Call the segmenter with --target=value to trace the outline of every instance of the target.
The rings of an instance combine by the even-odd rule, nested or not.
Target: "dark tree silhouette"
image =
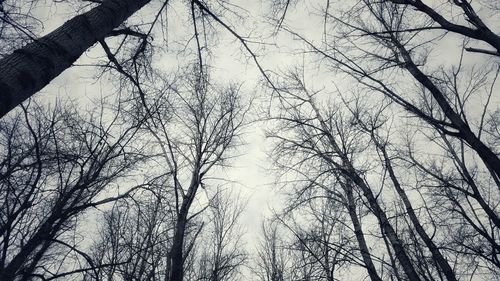
[[[118,1],[112,0],[104,0],[97,6],[89,11],[77,16],[65,23],[61,27],[4,57],[0,61],[0,118],[8,112],[46,86],[53,79],[73,64],[86,50],[109,34],[135,12],[151,1],[149,0],[122,0]]]
[[[141,162],[141,158],[130,144],[138,130],[140,123],[132,124],[128,127],[120,126],[116,115],[110,120],[104,121],[103,112],[96,112],[88,116],[79,115],[68,103],[63,110],[60,105],[50,109],[33,105],[6,120],[2,120],[1,131],[2,161],[0,165],[0,203],[1,207],[0,228],[0,280],[31,280],[36,277],[43,279],[69,275],[72,272],[58,272],[62,268],[56,264],[64,261],[65,255],[56,254],[60,248],[66,248],[85,258],[85,263],[89,263],[88,257],[80,251],[65,236],[75,230],[80,216],[87,210],[128,196],[141,186],[130,186],[128,191],[117,195],[104,198],[100,197],[103,192],[110,191],[115,194],[110,188],[122,177],[127,175],[133,167]],[[100,126],[90,123],[100,119]],[[89,269],[95,265],[89,264]]]

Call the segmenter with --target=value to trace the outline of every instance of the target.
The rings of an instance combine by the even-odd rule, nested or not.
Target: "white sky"
[[[224,175],[229,181],[233,181],[233,188],[248,200],[248,204],[241,218],[241,223],[246,230],[244,240],[249,252],[253,251],[259,238],[263,219],[270,214],[270,207],[277,208],[280,197],[273,186],[274,178],[266,155],[267,147],[261,122],[248,124],[244,131],[243,140],[246,144],[240,147],[237,152],[240,156],[232,161],[233,167],[228,169]],[[83,66],[74,66],[63,73],[36,95],[40,100],[53,102],[57,98],[62,99],[69,97],[76,100],[81,108],[92,107],[92,99],[101,95],[106,95],[112,88],[105,79],[97,80],[93,77],[96,73],[95,68]],[[213,66],[215,70],[214,80],[228,81],[242,82],[245,95],[259,97],[258,86],[260,75],[252,61],[241,54],[241,45],[224,30],[220,28],[220,47],[214,50]],[[42,16],[45,34],[56,28],[75,14],[67,12],[65,8],[48,5],[47,7],[40,6],[42,15],[47,12],[54,15],[50,16]],[[98,47],[94,47],[84,54],[75,64],[83,64],[96,62],[95,58],[103,54]],[[270,58],[266,57],[259,58],[265,68],[282,64],[279,60],[286,60],[275,55]],[[168,63],[177,63],[174,55],[165,57],[159,62],[153,62],[168,69],[172,66]],[[253,4],[253,13],[259,14],[260,5]],[[175,29],[176,25],[169,19],[169,30]],[[256,51],[258,46],[253,45]],[[200,197],[205,195],[199,192]]]
[[[248,206],[242,218],[242,223],[248,231],[245,240],[250,251],[254,248],[260,234],[260,229],[263,218],[270,215],[272,208],[278,209],[284,197],[280,195],[273,184],[275,178],[266,155],[269,150],[269,143],[265,141],[262,123],[258,122],[249,125],[245,130],[244,139],[246,144],[239,149],[241,156],[233,161],[233,167],[228,170],[227,175],[228,179],[236,182],[234,188],[240,190],[243,196],[248,198]],[[241,54],[242,50],[241,45],[232,38],[223,28],[219,26],[220,40],[220,47],[214,50],[214,56],[213,65],[216,70],[214,76],[215,80],[230,80],[244,83],[244,91],[250,96],[257,97],[257,104],[265,94],[259,90],[258,82],[261,77],[252,61]],[[44,99],[67,96],[78,98],[78,102],[83,106],[91,106],[90,100],[97,93],[106,94],[111,88],[105,80],[96,81],[92,76],[96,73],[93,68],[77,66],[66,71],[38,94]],[[259,59],[265,69],[282,70],[290,65],[299,64],[301,60],[301,55],[292,55],[293,50],[300,49],[302,44],[280,34],[279,38],[265,39],[267,43],[278,44],[280,48],[272,45],[261,47],[254,44],[250,46],[260,55]],[[310,15],[316,12],[316,5],[308,5],[298,13],[290,13],[287,23],[296,26],[296,30],[312,39],[319,40],[322,35],[320,17]],[[242,26],[236,26],[237,31],[244,35],[251,29],[255,30],[252,34],[265,36],[270,34],[258,34],[262,31],[268,31],[260,21],[264,20],[264,12],[267,8],[258,1],[240,1],[239,3],[249,11],[256,20],[244,31]],[[46,17],[43,21],[45,32],[49,32],[66,20],[76,15],[68,12],[69,9],[48,5],[41,10],[57,16]],[[95,49],[86,53],[77,63],[81,64],[92,61],[98,54]],[[169,69],[169,63],[175,63],[175,58],[173,56],[164,58],[159,64]],[[176,36],[174,29],[178,26],[174,19],[169,19],[169,28],[172,38]],[[323,77],[327,75],[319,70],[310,69],[311,73],[317,77]]]

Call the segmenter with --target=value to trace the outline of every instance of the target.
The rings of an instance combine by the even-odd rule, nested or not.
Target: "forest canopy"
[[[354,1],[113,0],[0,0],[0,281],[35,280],[200,280],[213,281],[236,280],[282,281],[291,280],[451,281],[500,279],[500,101],[498,79],[500,68],[500,2],[483,0],[358,0]]]

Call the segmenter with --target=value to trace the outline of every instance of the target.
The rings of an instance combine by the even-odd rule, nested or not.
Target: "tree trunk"
[[[447,280],[452,281],[458,281],[453,270],[447,261],[438,248],[427,234],[414,211],[411,203],[405,192],[401,186],[395,174],[391,163],[388,155],[384,146],[383,146],[373,137],[375,143],[379,148],[383,155],[386,168],[398,194],[402,200],[404,204],[409,217],[418,234],[432,254],[433,259],[437,262],[442,271],[446,277]]]
[[[353,166],[346,154],[340,148],[332,134],[330,129],[321,115],[319,110],[313,102],[309,100],[309,103],[314,111],[318,120],[332,147],[334,152],[341,158],[341,164],[338,163],[329,156],[325,156],[326,159],[338,169],[342,172],[343,176],[349,179],[359,187],[363,193],[373,213],[379,221],[383,230],[387,236],[395,252],[395,255],[400,263],[409,280],[412,281],[421,281],[405,249],[403,244],[390,222],[385,212],[377,201],[376,197],[369,186],[365,182],[358,172]]]
[[[49,34],[17,50],[0,60],[0,118],[47,85],[52,80],[69,67],[89,48],[98,41],[102,39],[110,32],[138,10],[151,1],[149,0],[104,0],[100,5],[87,12],[73,18]]]
[[[445,115],[451,122],[459,133],[459,138],[463,139],[470,147],[476,151],[479,156],[483,161],[488,169],[492,172],[494,177],[500,178],[500,159],[492,149],[485,144],[476,136],[467,123],[463,121],[459,114],[454,110],[446,98],[444,93],[436,86],[428,76],[421,71],[413,61],[410,54],[400,42],[393,38],[393,43],[400,51],[405,62],[405,67],[415,79],[423,85],[432,95],[442,110]]]
[[[445,30],[460,34],[464,36],[483,41],[489,44],[496,49],[496,55],[500,55],[500,36],[491,31],[477,15],[473,10],[472,6],[466,1],[455,1],[455,5],[460,6],[464,12],[467,20],[478,28],[475,29],[465,26],[459,24],[455,24],[447,20],[434,9],[421,1],[389,0],[396,4],[410,5],[424,13],[441,26]]]
[[[354,202],[352,187],[345,185],[345,189],[347,200],[347,206],[350,217],[353,225],[354,231],[356,237],[363,261],[370,277],[371,281],[383,281],[378,274],[372,260],[371,255],[365,240],[363,231],[361,227],[361,224],[359,220],[356,212],[356,208]]]
[[[351,166],[347,171],[348,176],[352,179],[354,183],[360,187],[364,195],[367,200],[369,205],[372,209],[373,214],[379,219],[381,226],[392,246],[394,250],[395,254],[408,278],[412,281],[419,281],[421,280],[404,248],[403,244],[393,227],[389,221],[386,214],[377,201],[375,196],[370,188]]]
[[[31,257],[39,256],[40,259],[49,246],[41,247],[46,241],[50,240],[55,236],[65,220],[61,218],[58,222],[58,217],[54,215],[48,218],[47,221],[42,224],[35,234],[31,236],[16,255],[12,259],[5,268],[0,268],[0,280],[5,281],[18,280],[17,278],[21,275],[21,271],[24,274],[32,274],[27,269],[30,258]]]
[[[184,262],[183,256],[184,240],[186,224],[187,223],[186,218],[186,214],[180,214],[176,224],[176,230],[174,235],[172,247],[170,253],[170,260],[171,264],[170,271],[171,269],[170,277],[169,281],[182,281],[184,272],[183,267],[183,260]]]
[[[447,147],[448,147],[448,151],[451,155],[456,163],[458,169],[460,169],[460,173],[465,181],[469,184],[473,192],[470,196],[476,200],[482,208],[491,221],[494,223],[497,228],[500,228],[500,219],[494,209],[490,207],[481,193],[472,176],[469,172],[464,162],[459,157],[449,141],[444,134],[440,134]],[[496,183],[496,178],[494,178],[494,179]]]
[[[170,277],[169,281],[183,281],[184,275],[184,260],[185,256],[184,249],[184,242],[186,226],[188,221],[188,213],[196,194],[198,188],[201,182],[200,168],[198,164],[193,171],[190,185],[186,194],[183,198],[183,201],[177,216],[176,229],[173,240],[173,243],[170,252]]]

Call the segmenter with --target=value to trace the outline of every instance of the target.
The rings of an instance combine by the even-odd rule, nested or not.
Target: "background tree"
[[[352,150],[355,167],[360,167],[361,176],[372,185],[378,177],[383,184],[376,196],[394,224],[394,231],[399,236],[420,278],[440,278],[450,280],[474,278],[495,278],[498,274],[497,258],[498,228],[498,174],[493,167],[498,159],[498,132],[494,132],[497,123],[494,91],[497,87],[498,65],[493,15],[484,2],[449,1],[445,3],[414,1],[377,1],[345,2],[335,6],[329,1],[318,5],[323,27],[322,37],[299,32],[285,17],[292,18],[293,6],[308,6],[300,2],[282,1],[283,7],[288,7],[282,15],[280,27],[305,44],[305,60],[317,75],[331,74],[331,85],[314,79],[315,89],[325,86],[323,91],[313,91],[318,109],[327,124],[325,131],[333,131],[332,136],[347,139],[354,134],[367,151]],[[280,97],[286,96],[287,100],[279,102],[288,115],[282,113],[274,115],[279,120],[290,123],[291,134],[280,135],[285,140],[296,140],[283,147],[288,151],[299,150],[323,144],[297,137],[315,129],[322,134],[321,126],[310,124],[316,110],[312,108],[297,112],[296,108],[310,100],[293,92],[304,87],[297,86],[293,77],[285,76],[283,86],[276,89]],[[391,258],[387,268],[395,273],[394,278],[402,278],[395,251],[388,248],[387,255]],[[293,171],[302,174],[308,170],[294,167]],[[329,109],[332,100],[340,106]],[[317,134],[309,133],[308,138],[315,139]],[[374,159],[370,151],[378,155],[380,159]],[[392,243],[386,236],[380,241]],[[308,168],[313,176],[317,169]],[[309,127],[299,132],[296,127]],[[328,154],[338,149],[323,150]],[[388,188],[396,193],[387,193]]]
[[[372,279],[380,279],[373,265],[362,231],[355,209],[354,192],[363,194],[365,203],[379,223],[404,271],[410,279],[418,280],[418,276],[407,252],[393,225],[390,221],[387,213],[381,202],[379,202],[371,185],[365,178],[367,164],[359,161],[367,161],[362,156],[366,148],[363,144],[364,140],[359,132],[350,125],[349,117],[344,117],[341,109],[335,106],[326,108],[324,115],[316,104],[313,96],[297,72],[293,72],[285,79],[286,86],[280,87],[279,106],[283,105],[277,116],[271,115],[271,118],[282,122],[270,136],[277,141],[277,157],[283,156],[285,160],[277,160],[294,171],[303,171],[307,178],[316,178],[324,175],[329,176],[343,189],[339,195],[337,190],[331,191],[345,201],[354,227],[360,235],[357,237],[361,252],[365,257],[365,264]],[[308,175],[306,166],[310,158],[312,166],[322,162],[323,169],[318,174]],[[291,170],[287,167],[286,172]]]
[[[207,183],[205,178],[212,169],[223,164],[236,144],[239,132],[242,125],[245,108],[241,105],[237,86],[231,86],[227,88],[220,88],[210,83],[207,76],[195,69],[195,75],[188,78],[184,87],[174,91],[175,99],[178,103],[177,110],[170,120],[170,124],[165,123],[165,114],[172,114],[166,111],[155,120],[156,126],[149,126],[149,131],[158,142],[167,173],[171,174],[171,184],[175,198],[175,208],[177,215],[174,234],[169,254],[171,266],[170,280],[183,280],[184,269],[183,264],[190,251],[190,247],[184,243],[186,229],[189,222],[195,218],[201,210],[193,212],[192,208],[197,196],[199,188],[206,188]],[[172,136],[172,125],[182,132],[179,136]]]
[[[0,262],[0,275],[2,280],[30,280],[34,278],[44,279],[67,275],[73,272],[59,264],[75,255],[88,264],[87,269],[94,266],[83,252],[78,249],[75,230],[83,214],[86,210],[128,195],[141,186],[119,182],[142,160],[137,147],[128,145],[136,135],[140,122],[126,126],[121,125],[117,115],[108,115],[103,110],[90,113],[86,116],[78,113],[68,103],[63,110],[59,104],[51,109],[31,104],[28,109],[2,122],[1,129],[2,141],[1,184],[0,182],[1,206],[0,244],[2,251]],[[110,196],[104,198],[100,195],[110,191]],[[97,125],[87,120],[101,120]],[[114,188],[122,186],[120,192]]]
[[[280,281],[287,280],[289,277],[288,265],[289,267],[289,258],[286,249],[281,240],[282,235],[279,231],[278,225],[272,222],[264,222],[262,225],[262,239],[258,247],[256,257],[254,271],[259,280],[266,281]]]
[[[218,246],[209,252],[220,264],[213,269],[221,279],[228,278],[242,262],[243,253],[234,248],[239,242],[234,228],[242,207],[233,210],[231,206],[220,206],[230,201],[221,201],[220,195],[211,196],[209,192],[211,183],[210,174],[217,172],[222,172],[238,143],[247,107],[242,104],[238,86],[221,87],[210,83],[207,72],[200,73],[197,67],[188,69],[194,73],[185,72],[185,76],[169,84],[154,97],[148,96],[148,103],[152,106],[145,112],[143,105],[132,102],[129,113],[131,118],[137,118],[142,113],[148,122],[141,129],[144,139],[148,144],[148,162],[144,165],[151,168],[142,171],[152,186],[145,194],[139,194],[130,202],[120,206],[110,213],[106,224],[110,226],[104,228],[99,242],[95,246],[97,258],[106,257],[103,264],[122,263],[120,271],[113,269],[112,276],[142,280],[146,278],[176,280],[183,280],[186,270],[191,270],[196,266],[195,249],[206,228],[213,230]],[[207,222],[204,213],[211,205],[215,208],[212,219],[213,227]],[[114,252],[128,253],[125,255],[113,255],[107,254],[109,248]],[[113,228],[121,229],[126,234],[114,233]],[[139,264],[145,268],[137,273]],[[144,255],[138,255],[139,250],[144,251]],[[112,244],[115,239],[120,242]]]
[[[342,210],[343,206],[329,196],[327,192],[322,196],[321,191],[317,193],[312,191],[315,195],[311,195],[306,199],[305,195],[300,201],[300,205],[293,204],[288,206],[285,213],[276,217],[278,223],[284,227],[285,233],[288,232],[287,247],[293,259],[291,269],[294,280],[327,280],[331,281],[340,279],[340,273],[345,265],[361,258],[354,253],[357,248],[353,239],[348,235],[349,231],[344,224],[345,214]]]
[[[199,272],[196,280],[214,281],[237,280],[241,275],[242,268],[246,263],[248,259],[248,255],[245,251],[243,241],[244,228],[241,224],[241,216],[244,210],[246,204],[240,196],[232,194],[230,191],[218,190],[211,200],[208,212],[204,231],[201,238],[198,261]]]
[[[168,276],[167,266],[168,262],[167,255],[171,241],[175,216],[169,198],[161,186],[153,185],[147,190],[134,194],[134,197],[119,201],[109,210],[105,211],[102,217],[103,221],[100,225],[99,236],[92,247],[90,256],[94,262],[98,266],[98,270],[85,272],[84,280],[165,280]]]

